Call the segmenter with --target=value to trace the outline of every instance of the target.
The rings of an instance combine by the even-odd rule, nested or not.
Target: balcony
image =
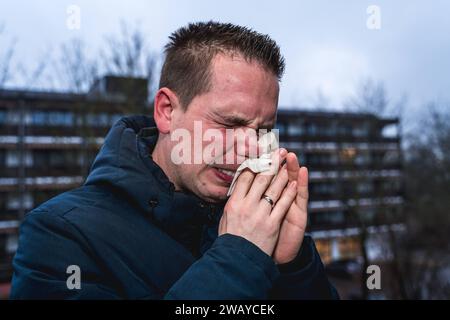
[[[66,190],[71,188],[75,188],[79,186],[84,182],[84,178],[80,176],[60,176],[56,177],[48,176],[43,176],[41,177],[28,177],[24,178],[24,185],[27,190]],[[0,178],[0,191],[17,191],[19,182],[19,178]]]
[[[74,136],[78,135],[93,136],[98,136],[102,137],[106,135],[109,130],[111,126],[110,124],[102,126],[100,123],[96,126],[92,126],[86,129],[74,126],[36,126],[26,125],[24,128],[24,134],[30,136]],[[20,135],[21,130],[19,125],[14,125],[2,124],[0,127],[0,135],[11,136],[16,136]]]
[[[24,149],[87,149],[85,148],[94,149],[99,149],[104,141],[104,137],[92,137],[85,139],[79,136],[63,136],[59,135],[57,136],[25,136],[23,140],[24,145]],[[20,140],[18,136],[0,136],[0,148],[7,149],[18,149],[18,144]]]
[[[359,170],[351,171],[353,170],[339,171],[335,170],[321,171],[310,171],[309,178],[310,182],[316,182],[332,180],[339,180],[343,179],[348,180],[363,180],[380,178],[381,179],[401,179],[402,175],[400,170],[393,169],[395,170]]]
[[[400,137],[386,137],[378,135],[374,136],[355,136],[351,134],[345,135],[334,135],[314,134],[306,134],[296,135],[284,134],[280,133],[280,141],[287,142],[304,142],[302,143],[311,142],[331,142],[329,141],[344,143],[359,143],[363,142],[380,143],[400,143]]]

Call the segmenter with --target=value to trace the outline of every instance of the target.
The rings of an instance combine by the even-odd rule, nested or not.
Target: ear
[[[173,119],[173,110],[180,107],[178,99],[175,93],[171,90],[165,87],[159,89],[155,95],[154,104],[154,119],[156,123],[159,133],[166,134],[170,133],[171,123]]]

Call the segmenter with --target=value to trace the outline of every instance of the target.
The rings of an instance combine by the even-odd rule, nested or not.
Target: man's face
[[[194,152],[198,152],[194,145],[194,139],[201,142],[203,152],[212,142],[202,138],[204,133],[210,131],[215,137],[220,131],[221,139],[217,140],[215,146],[219,143],[220,147],[209,153],[210,155],[201,156],[201,163],[196,163],[173,165],[175,182],[176,186],[183,190],[189,190],[206,201],[217,202],[224,200],[233,177],[226,170],[235,172],[239,165],[243,160],[242,149],[237,148],[236,137],[249,130],[270,129],[274,126],[275,122],[279,88],[277,77],[253,61],[251,64],[238,55],[232,56],[219,54],[213,60],[211,66],[212,70],[211,89],[207,93],[196,96],[188,106],[186,112],[180,108],[174,109],[171,125],[171,133],[180,128],[186,129],[192,138],[191,144],[192,159],[194,159]],[[230,129],[235,130],[234,142],[230,141]],[[198,137],[200,123],[202,137]],[[172,149],[179,141],[172,141]],[[249,150],[245,150],[244,144],[244,151],[248,154]],[[195,122],[197,127],[194,132]]]

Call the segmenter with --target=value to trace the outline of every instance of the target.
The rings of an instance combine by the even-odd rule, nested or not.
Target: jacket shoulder
[[[47,216],[64,216],[68,212],[74,210],[72,209],[87,207],[94,207],[97,203],[105,200],[110,197],[110,194],[100,188],[93,186],[81,186],[81,187],[62,193],[48,200],[29,212],[25,217],[38,213],[47,212]]]

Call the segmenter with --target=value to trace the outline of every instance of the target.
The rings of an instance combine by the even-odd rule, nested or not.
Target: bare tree
[[[123,21],[120,22],[120,33],[117,35],[110,35],[106,37],[106,46],[100,52],[103,66],[107,73],[129,77],[138,77],[147,79],[150,90],[155,80],[156,70],[156,64],[158,57],[150,48],[147,38],[138,26],[132,27]]]
[[[398,269],[403,275],[404,279],[401,290],[405,298],[448,299],[450,295],[450,282],[448,276],[450,269],[450,199],[447,194],[450,189],[450,111],[448,104],[441,104],[431,103],[426,106],[425,111],[417,128],[406,136],[409,141],[405,154],[406,218],[408,229],[408,237],[397,240],[398,252]]]
[[[329,110],[330,105],[330,101],[328,97],[323,93],[322,89],[318,89],[316,92],[315,96],[313,99],[312,105],[315,111],[316,110],[321,111],[325,111]]]
[[[33,69],[26,66],[21,62],[15,63],[15,58],[17,39],[14,37],[8,41],[7,39],[2,39],[7,44],[0,46],[0,48],[0,87],[4,87],[6,83],[14,81],[14,84],[27,88],[31,88],[38,84],[48,67],[50,61],[48,58],[51,54],[51,50],[49,50],[38,60],[37,64]],[[4,24],[0,23],[0,36],[4,35],[5,28]],[[1,48],[6,48],[2,51]]]
[[[99,63],[98,58],[90,58],[86,44],[80,38],[73,38],[68,42],[61,45],[59,55],[54,65],[55,67],[55,73],[57,76],[59,81],[70,91],[77,92],[77,93],[86,92],[91,86],[99,75]]]
[[[388,232],[387,237],[382,238],[388,243],[387,247],[391,247],[395,244],[390,245],[392,225],[401,221],[403,208],[399,207],[391,207],[384,203],[386,196],[390,196],[392,186],[382,181],[377,181],[373,178],[360,176],[353,177],[352,183],[347,184],[343,190],[342,199],[353,199],[356,205],[346,204],[349,219],[358,227],[359,231],[359,237],[358,237],[362,260],[361,279],[361,297],[364,299],[368,298],[369,293],[366,284],[367,277],[366,270],[371,263],[369,260],[368,245],[372,237],[369,232],[369,227],[379,225],[388,225]],[[381,81],[377,82],[368,77],[358,85],[355,95],[347,100],[345,106],[348,111],[353,111],[373,114],[377,116],[391,116],[402,117],[407,100],[407,98],[404,94],[398,101],[394,102],[388,98],[387,91]],[[389,153],[377,154],[370,154],[371,162],[364,165],[360,164],[359,169],[369,172],[376,170],[383,169],[386,157],[393,156]],[[369,185],[373,188],[372,197],[373,205],[370,210],[359,206],[360,194],[356,187],[360,184],[363,185]],[[370,128],[369,141],[378,142],[378,133],[379,128]],[[391,248],[384,250],[379,249],[383,252],[384,259],[392,255]],[[398,164],[401,160],[400,144],[396,153],[398,157]],[[379,262],[385,264],[388,269],[391,262],[382,260]],[[353,158],[347,157],[346,161],[349,161],[352,165]],[[391,294],[392,290],[386,291],[385,294]],[[402,280],[400,276],[397,277],[400,283]],[[397,130],[401,131],[400,123]],[[401,137],[401,132],[396,133]]]
[[[132,27],[123,21],[120,24],[120,32],[117,34],[112,34],[105,36],[105,41],[100,48],[93,52],[89,52],[87,47],[83,40],[75,38],[66,43],[61,46],[58,58],[55,64],[55,72],[58,77],[60,82],[68,89],[75,92],[83,92],[87,91],[101,74],[106,74],[125,77],[130,77],[145,78],[148,82],[150,90],[154,84],[156,72],[156,63],[159,57],[151,50],[146,36],[138,26]]]
[[[347,211],[349,221],[358,228],[359,234],[357,238],[359,245],[362,262],[361,274],[360,278],[361,284],[361,299],[368,299],[369,293],[366,283],[368,276],[366,272],[367,268],[370,264],[368,250],[368,243],[370,239],[368,228],[376,224],[380,224],[380,217],[385,209],[382,204],[383,194],[380,190],[374,190],[373,207],[369,210],[376,211],[375,215],[369,214],[368,209],[360,205],[361,195],[358,186],[362,185],[375,184],[370,175],[366,176],[357,173],[353,176],[351,181],[340,181],[340,192]],[[370,113],[379,116],[384,114],[387,108],[389,103],[386,90],[382,82],[376,82],[369,77],[358,84],[355,95],[349,98],[344,104],[344,108],[348,111]],[[339,160],[343,165],[356,166],[355,160],[359,152],[357,149],[352,153],[345,153],[346,149],[340,146],[338,152]],[[371,158],[371,163],[358,164],[358,169],[367,172],[371,172],[376,166],[381,165]],[[371,139],[371,135],[367,138]]]
[[[149,88],[153,85],[155,70],[156,56],[151,50],[145,35],[138,27],[132,28],[122,21],[119,34],[111,34],[106,37],[100,48],[91,51],[81,39],[72,39],[61,46],[55,70],[60,82],[70,91],[78,93],[87,92],[102,75],[111,75],[121,77],[145,78],[148,82]],[[144,112],[147,105],[143,106],[141,87],[136,86],[134,81],[121,81],[119,90],[127,100],[120,103],[120,113],[124,114]],[[89,117],[100,112],[95,104],[80,100],[79,105],[75,107],[77,111],[76,117],[79,134],[86,142],[94,136],[93,127],[88,125]],[[81,164],[81,175],[87,175],[90,164],[88,146],[84,145]]]
[[[371,78],[366,78],[358,84],[356,92],[354,96],[349,99],[344,104],[345,108],[352,111],[363,112],[367,112],[376,114],[381,115],[386,111],[389,102],[384,84],[380,81],[376,82]]]
[[[406,227],[406,232],[398,232],[390,230],[386,239],[391,250],[392,259],[389,263],[391,273],[390,292],[394,298],[411,299],[450,298],[450,282],[447,277],[450,270],[450,257],[448,253],[450,248],[450,200],[448,193],[450,186],[450,109],[448,104],[431,103],[424,107],[425,113],[417,116],[420,120],[410,133],[404,134],[403,163],[404,206],[399,215]],[[382,115],[393,114],[404,119],[404,109],[408,101],[404,94],[395,104],[389,100],[383,83],[374,81],[368,78],[359,85],[356,95],[346,102],[347,109]],[[364,221],[355,213],[351,215],[360,223],[362,255],[367,257],[364,251],[367,234]],[[398,222],[399,216],[389,215],[381,206],[377,209],[387,225]],[[380,190],[377,197],[382,198],[384,193]]]
[[[37,63],[33,68],[27,67],[22,63],[18,63],[17,68],[17,74],[20,76],[21,80],[20,82],[23,87],[28,89],[33,88],[42,88],[49,89],[49,82],[52,82],[52,77],[48,80],[43,82],[42,80],[49,68],[51,61],[48,57],[52,55],[52,49],[48,49],[39,59],[36,59]]]
[[[7,82],[12,80],[13,76],[12,75],[12,64],[16,46],[17,41],[14,37],[14,39],[4,41],[9,42],[4,46],[0,46],[0,87],[3,87]],[[4,34],[5,27],[4,23],[0,23],[0,37]],[[6,48],[3,52],[2,48]]]

